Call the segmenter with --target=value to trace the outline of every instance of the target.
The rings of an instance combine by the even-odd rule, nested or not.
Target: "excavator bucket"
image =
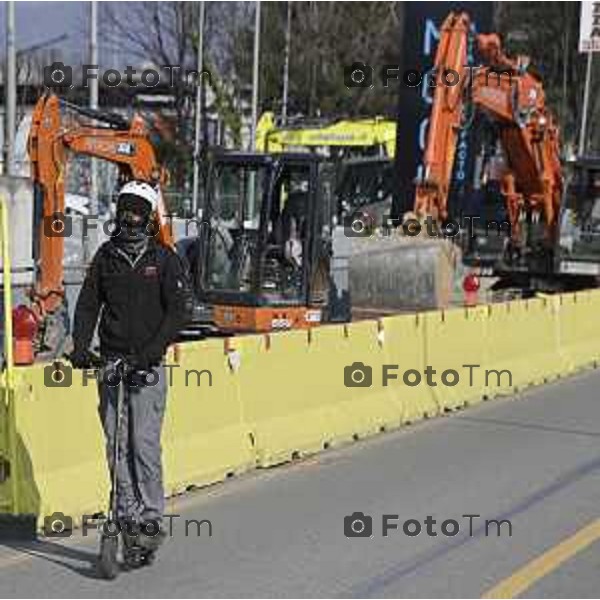
[[[390,312],[423,310],[447,307],[462,301],[460,282],[462,281],[462,266],[460,249],[449,240],[424,237],[390,236],[375,235],[368,238],[350,238],[349,251],[349,286],[355,319]]]

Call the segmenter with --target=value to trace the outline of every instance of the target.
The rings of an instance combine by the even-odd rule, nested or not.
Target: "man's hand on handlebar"
[[[99,366],[99,357],[89,350],[85,349],[86,350],[79,350],[75,351],[68,356],[68,358],[72,364],[73,367],[77,369],[87,369],[94,368]]]

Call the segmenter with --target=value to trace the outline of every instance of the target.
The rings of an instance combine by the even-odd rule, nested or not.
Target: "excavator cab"
[[[560,274],[566,275],[597,278],[600,274],[600,157],[581,157],[572,164],[567,177],[567,186],[560,218],[560,228],[556,253],[557,269]]]
[[[325,313],[329,286],[330,226],[333,208],[323,194],[324,182],[320,175],[321,161],[318,157],[302,154],[262,154],[222,151],[209,156],[207,178],[202,218],[204,225],[200,234],[201,253],[198,280],[200,300],[212,307],[213,321],[218,331],[227,333],[265,331],[311,327],[320,323]]]

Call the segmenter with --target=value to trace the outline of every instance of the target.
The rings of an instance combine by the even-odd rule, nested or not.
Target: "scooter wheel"
[[[100,553],[97,566],[99,575],[103,578],[108,580],[112,580],[116,578],[119,572],[119,567],[117,559],[118,545],[118,536],[102,536],[100,544]]]
[[[123,558],[124,563],[128,569],[135,569],[140,568],[143,564],[143,554],[142,549],[138,546],[131,546],[125,550]]]

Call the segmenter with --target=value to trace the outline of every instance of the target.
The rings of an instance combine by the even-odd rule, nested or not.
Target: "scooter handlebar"
[[[98,369],[106,367],[109,365],[115,370],[124,369],[127,363],[126,359],[123,357],[118,357],[114,359],[107,359],[93,352],[89,352],[89,368],[98,368]],[[72,363],[72,354],[67,353],[63,356]]]

